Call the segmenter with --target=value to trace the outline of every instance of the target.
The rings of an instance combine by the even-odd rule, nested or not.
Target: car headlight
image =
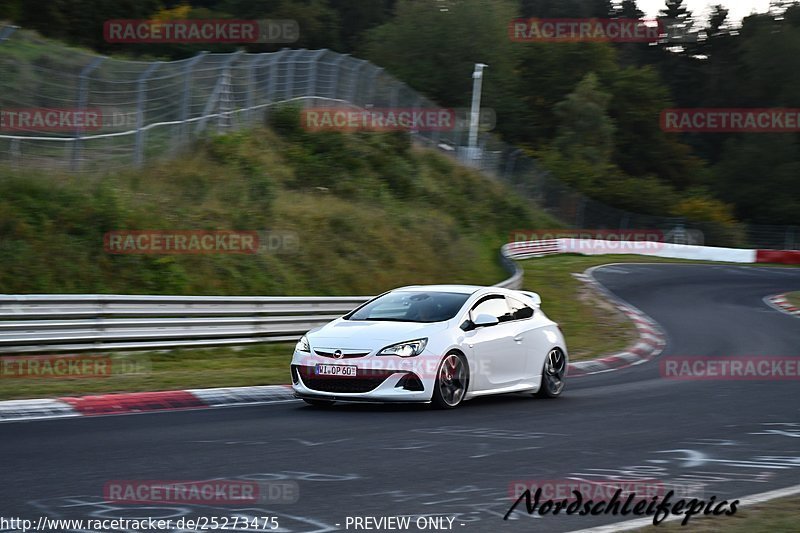
[[[304,334],[299,341],[297,343],[295,349],[297,351],[310,353],[310,346],[307,338]]]
[[[419,355],[424,349],[427,343],[428,338],[413,340],[399,343],[383,348],[378,354],[379,356],[388,355],[394,355],[402,357],[410,357]]]

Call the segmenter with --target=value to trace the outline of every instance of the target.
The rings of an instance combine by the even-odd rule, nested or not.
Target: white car
[[[441,408],[453,408],[465,400],[489,394],[527,392],[549,398],[558,397],[564,389],[568,363],[568,354],[564,338],[558,326],[543,313],[537,293],[491,287],[461,285],[406,286],[380,295],[345,315],[304,335],[296,345],[291,366],[292,385],[296,396],[313,405],[326,407],[335,401],[430,402]]]

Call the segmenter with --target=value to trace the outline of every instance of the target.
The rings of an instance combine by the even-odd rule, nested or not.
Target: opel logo
[[[334,358],[341,359],[343,356],[343,354],[341,350],[335,350],[333,354]]]

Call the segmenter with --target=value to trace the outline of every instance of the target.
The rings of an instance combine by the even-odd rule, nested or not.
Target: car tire
[[[310,405],[314,407],[321,408],[326,408],[331,406],[336,402],[332,400],[312,399],[303,398],[303,401]]]
[[[539,391],[533,395],[538,398],[556,398],[560,396],[564,389],[566,384],[566,377],[568,365],[568,358],[562,349],[558,347],[554,347],[548,353],[545,359],[543,367]]]
[[[434,407],[442,409],[450,409],[458,407],[461,404],[468,389],[469,381],[469,368],[465,357],[460,352],[451,352],[446,355],[441,362],[438,369],[432,397],[432,403]]]

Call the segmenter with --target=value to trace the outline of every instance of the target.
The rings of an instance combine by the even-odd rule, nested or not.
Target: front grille
[[[338,359],[345,359],[362,357],[366,356],[370,353],[369,351],[363,352],[354,352],[346,351],[342,350],[342,354],[339,356],[335,355],[335,350],[325,349],[314,349],[315,354],[320,356]]]
[[[377,370],[373,369],[365,370],[359,370],[359,375],[356,377],[342,377],[320,376],[316,375],[314,367],[300,366],[294,365],[306,387],[316,391],[332,393],[365,393],[374,390],[396,371],[392,370]]]

